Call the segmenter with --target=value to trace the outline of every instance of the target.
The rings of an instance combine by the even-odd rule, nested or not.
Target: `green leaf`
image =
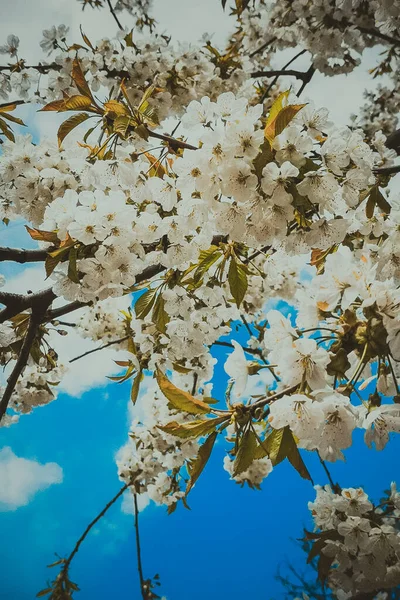
[[[15,137],[12,131],[5,121],[2,119],[0,119],[0,129],[8,140],[15,142]]]
[[[140,384],[144,377],[143,372],[140,370],[135,377],[132,384],[131,393],[131,400],[134,406],[136,402],[138,397],[140,386]]]
[[[167,377],[157,367],[156,374],[158,384],[162,392],[175,409],[193,414],[206,414],[210,412],[210,407],[205,403],[195,398],[187,392],[179,389],[169,381]]]
[[[44,241],[52,243],[57,243],[58,239],[57,233],[53,231],[47,231],[31,228],[25,224],[25,227],[31,238],[37,241]]]
[[[236,261],[235,257],[232,257],[230,263],[228,273],[228,280],[230,288],[230,291],[235,301],[238,308],[239,308],[245,296],[248,287],[247,270],[245,266],[240,263]]]
[[[47,278],[52,274],[54,270],[61,260],[61,258],[55,257],[48,255],[45,260],[45,264],[46,278]]]
[[[189,481],[186,488],[185,495],[187,496],[190,491],[193,487],[196,482],[204,469],[210,457],[216,438],[218,434],[214,431],[205,441],[200,448],[197,456],[195,459],[188,462],[188,470],[190,477]]]
[[[71,74],[75,84],[79,91],[85,96],[89,97],[93,102],[94,100],[91,91],[87,83],[83,73],[78,58],[73,61],[72,73]]]
[[[158,290],[157,288],[150,288],[138,298],[134,305],[135,313],[138,318],[144,319],[148,315],[152,308],[156,299],[156,295]]]
[[[164,299],[161,293],[160,293],[157,298],[155,302],[152,317],[153,322],[156,326],[159,331],[166,334],[166,327],[170,319],[168,314],[165,310],[165,304]]]
[[[304,479],[311,480],[311,477],[297,447],[297,445],[293,434],[288,426],[283,428],[274,430],[264,441],[264,445],[269,451],[269,456],[274,466],[275,466],[287,458],[292,465]]]
[[[257,447],[257,438],[254,432],[249,428],[242,436],[238,451],[235,458],[234,464],[233,475],[234,477],[247,470],[248,468],[255,459],[255,454]]]
[[[44,589],[37,593],[36,596],[37,598],[42,597],[49,594],[53,591],[53,588],[46,588],[48,589]]]
[[[197,265],[196,269],[194,273],[194,280],[199,281],[209,269],[222,255],[222,250],[213,244],[208,250],[201,251],[199,255],[199,261]]]
[[[75,283],[79,283],[79,278],[77,270],[77,250],[75,246],[72,246],[69,252],[68,278]]]
[[[301,109],[307,105],[305,104],[297,104],[295,105],[289,105],[283,108],[278,114],[275,121],[275,136],[279,135],[288,125]]]
[[[88,109],[91,105],[91,99],[86,96],[80,95],[74,95],[65,100],[64,105],[64,110],[75,110]]]
[[[184,423],[180,423],[173,421],[163,426],[159,426],[159,429],[171,435],[184,439],[201,437],[210,433],[220,424],[227,420],[229,417],[222,416],[224,417],[213,418],[204,420],[196,420]]]
[[[89,118],[89,115],[85,113],[79,113],[72,116],[68,119],[62,123],[58,130],[57,134],[58,142],[59,146],[61,146],[62,142],[69,133],[80,124]]]
[[[323,585],[326,580],[329,573],[330,568],[335,558],[334,556],[328,556],[324,554],[321,554],[318,563],[318,578],[321,582]]]

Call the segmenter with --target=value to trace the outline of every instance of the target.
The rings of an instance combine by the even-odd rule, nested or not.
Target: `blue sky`
[[[288,560],[300,569],[305,569],[305,556],[290,539],[301,537],[303,525],[311,527],[307,504],[315,495],[311,484],[303,479],[285,462],[278,466],[264,482],[260,492],[242,488],[230,480],[221,465],[226,448],[222,442],[217,445],[210,462],[190,497],[190,512],[181,507],[169,517],[164,508],[149,506],[140,515],[145,576],[160,574],[163,592],[169,600],[199,600],[205,596],[214,599],[225,597],[240,600],[246,595],[262,600],[284,598],[284,589],[273,579],[278,567]],[[113,456],[126,439],[128,390],[114,384],[85,393],[77,399],[62,393],[56,401],[20,419],[19,424],[1,432],[0,446],[9,446],[17,456],[45,463],[55,461],[63,470],[63,481],[35,494],[30,503],[15,510],[0,513],[0,563],[2,567],[0,575],[1,598],[8,600],[30,600],[57,571],[45,567],[55,559],[54,553],[67,556],[85,527],[120,488]],[[120,500],[86,539],[73,564],[70,577],[81,586],[80,600],[140,598],[136,567],[136,554],[132,516],[122,513]],[[377,500],[397,474],[395,466],[400,449],[400,438],[394,438],[383,452],[368,450],[363,442],[361,432],[356,432],[354,448],[346,452],[346,464],[338,462],[330,466],[333,477],[343,486],[365,486],[367,492]],[[326,478],[316,457],[310,453],[304,453],[304,459],[316,482],[326,484]],[[226,379],[222,371],[225,349],[219,348],[215,354],[219,361],[214,395],[222,397]]]

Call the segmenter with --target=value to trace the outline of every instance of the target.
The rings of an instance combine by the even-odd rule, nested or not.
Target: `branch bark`
[[[31,250],[6,247],[0,247],[0,262],[7,261],[12,261],[20,264],[27,263],[45,261],[49,250],[51,251],[51,248],[47,249],[31,249]]]
[[[37,309],[32,312],[27,330],[20,353],[12,371],[7,381],[7,384],[0,402],[0,423],[5,413],[17,382],[25,367],[28,361],[31,347],[40,325],[42,317],[42,310],[45,311],[46,307],[42,307],[42,309]]]

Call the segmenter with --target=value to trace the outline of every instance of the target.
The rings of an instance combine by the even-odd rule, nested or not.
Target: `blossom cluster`
[[[400,536],[398,524],[400,513],[400,495],[393,482],[387,496],[379,506],[374,506],[362,488],[346,488],[334,494],[330,486],[316,486],[316,500],[308,504],[312,514],[316,529],[321,536],[322,555],[331,562],[327,580],[329,585],[340,600],[346,600],[360,594],[383,592],[387,589],[394,588],[400,584]],[[312,539],[318,540],[320,536],[312,534]]]

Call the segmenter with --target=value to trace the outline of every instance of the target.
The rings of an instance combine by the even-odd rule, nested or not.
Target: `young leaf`
[[[275,466],[287,458],[295,469],[296,469],[303,478],[311,480],[311,477],[298,450],[296,442],[290,428],[287,426],[283,428],[274,430],[263,442],[264,446],[269,450],[269,456],[274,466]]]
[[[158,330],[166,335],[166,326],[170,319],[168,314],[165,310],[165,303],[162,294],[159,294],[154,304],[154,307],[152,315],[152,319]]]
[[[134,305],[135,313],[138,318],[144,319],[148,315],[152,308],[155,302],[158,289],[156,288],[150,288],[138,298]]]
[[[194,438],[200,437],[208,434],[215,430],[217,426],[229,418],[224,416],[222,417],[214,418],[203,420],[195,420],[190,422],[180,423],[173,421],[163,426],[159,426],[159,429],[167,433],[183,439]]]
[[[47,278],[52,274],[54,270],[60,262],[61,258],[57,257],[53,257],[49,255],[48,255],[45,260],[45,264],[46,278]]]
[[[167,377],[157,367],[156,375],[158,384],[162,392],[175,409],[193,414],[206,414],[210,412],[210,407],[205,403],[195,398],[187,392],[179,389],[169,381]]]
[[[89,118],[89,115],[85,113],[79,113],[72,116],[68,119],[62,123],[58,130],[57,134],[58,142],[59,146],[61,146],[62,142],[69,133],[76,127],[83,122]]]
[[[194,280],[198,282],[209,269],[222,255],[222,250],[213,244],[208,250],[201,251],[199,255],[199,261],[196,267],[194,274]]]
[[[49,594],[53,591],[53,588],[47,588],[42,590],[36,594],[36,597],[39,598]]]
[[[69,252],[68,278],[75,283],[79,283],[79,277],[77,271],[77,249],[73,246],[72,246]]]
[[[257,447],[257,438],[254,432],[249,428],[242,436],[238,451],[235,458],[234,465],[233,476],[236,476],[245,471],[246,471],[251,464],[254,460]]]
[[[72,73],[71,74],[75,84],[81,94],[88,97],[94,102],[93,96],[87,83],[83,73],[78,58],[73,61]]]
[[[91,99],[86,96],[80,95],[74,95],[64,101],[64,105],[63,110],[82,110],[80,109],[87,110],[91,105]]]
[[[306,104],[299,104],[297,105],[289,105],[282,108],[273,120],[266,125],[264,133],[267,140],[272,144],[274,138],[282,132],[291,121],[294,117]]]
[[[239,308],[245,296],[247,290],[248,284],[246,269],[241,263],[237,262],[233,256],[229,264],[228,276],[228,280],[230,288],[230,292],[235,300],[237,307]]]
[[[307,105],[305,104],[298,104],[294,105],[289,105],[283,108],[279,113],[276,118],[275,125],[275,136],[279,135],[287,126],[301,109]]]
[[[216,438],[218,434],[214,430],[199,449],[197,457],[193,460],[188,462],[188,470],[190,477],[189,481],[186,488],[185,495],[187,496],[190,491],[193,487],[196,482],[204,469],[210,457]]]
[[[29,226],[25,225],[25,227],[31,238],[37,241],[44,241],[52,243],[56,243],[58,240],[57,233],[56,233],[52,231],[47,231],[31,228]]]
[[[131,400],[134,406],[136,402],[138,397],[140,386],[140,384],[143,379],[143,374],[142,370],[140,370],[135,377],[132,384],[131,393]]]

